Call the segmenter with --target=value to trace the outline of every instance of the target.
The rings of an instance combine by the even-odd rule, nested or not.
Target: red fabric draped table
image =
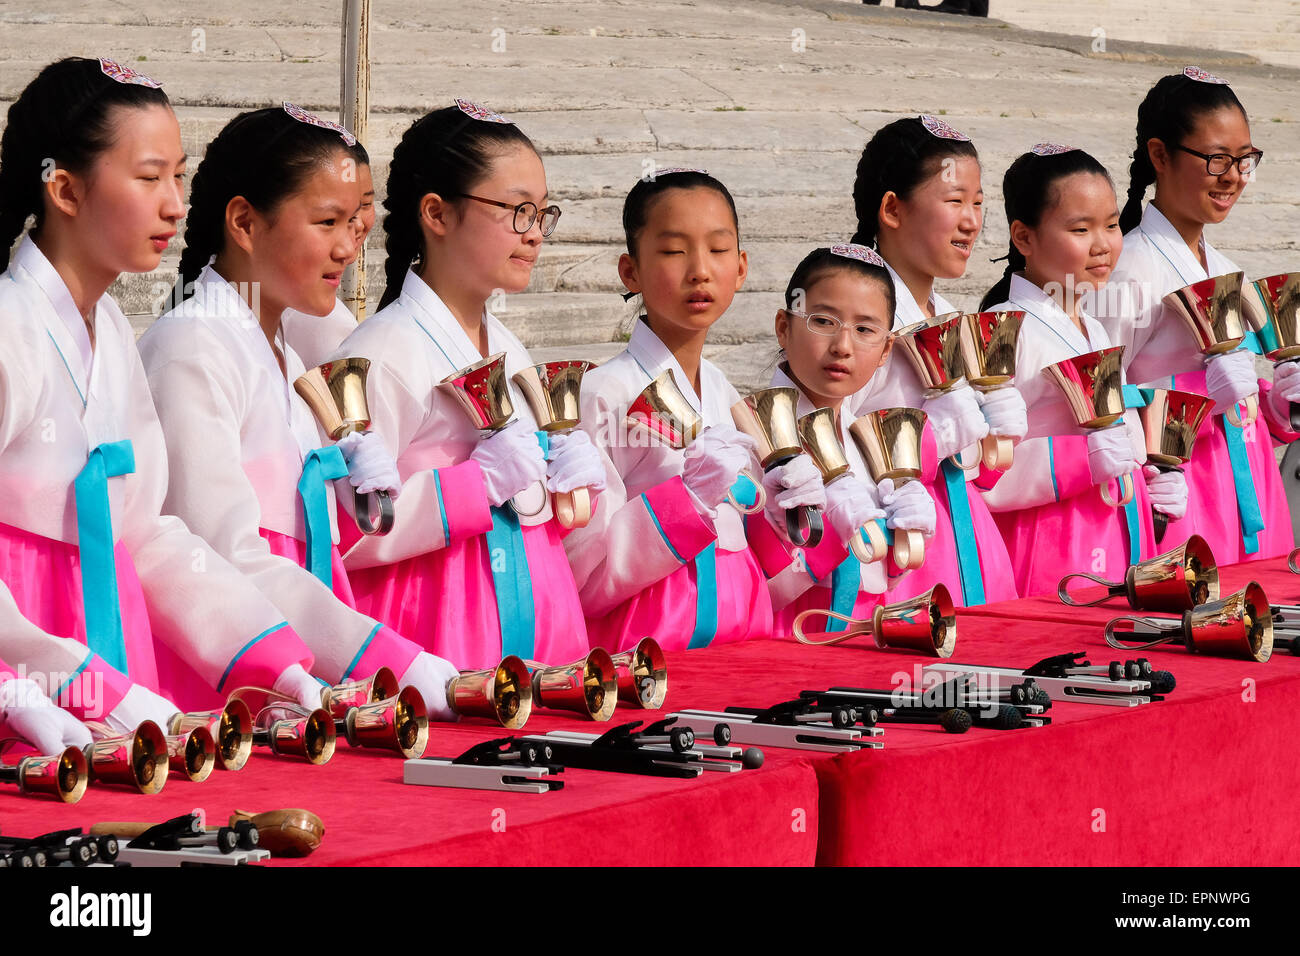
[[[1054,702],[1051,726],[1007,731],[979,729],[952,736],[938,727],[884,724],[883,749],[833,755],[768,748],[763,768],[684,780],[568,769],[563,791],[537,795],[402,785],[402,758],[392,754],[351,750],[341,738],[334,760],[322,768],[256,754],[239,773],[216,772],[201,786],[171,776],[162,794],[146,797],[117,788],[94,788],[74,807],[0,788],[0,832],[25,836],[107,820],[161,820],[201,806],[214,826],[232,811],[306,807],[323,817],[327,831],[321,848],[304,860],[275,863],[448,865],[769,864],[1279,864],[1300,862],[1300,822],[1285,809],[1300,786],[1300,761],[1295,760],[1291,714],[1300,700],[1300,659],[1280,651],[1266,664],[1195,656],[1176,646],[1124,653],[1105,646],[1101,625],[1129,609],[1119,598],[1093,609],[1064,608],[1051,596],[958,611],[959,637],[953,661],[1024,668],[1049,655],[1084,650],[1094,664],[1143,656],[1174,674],[1179,685],[1165,701],[1132,708]],[[914,686],[928,658],[875,648],[863,638],[821,649],[779,639],[670,654],[667,706],[660,713],[619,706],[613,722],[655,718],[681,708],[767,707],[812,688]],[[1300,578],[1274,559],[1222,570],[1224,595],[1254,579],[1276,604],[1300,600]],[[479,720],[432,725],[427,755],[452,756],[504,732]],[[535,711],[527,733],[559,729],[599,731],[610,726]]]

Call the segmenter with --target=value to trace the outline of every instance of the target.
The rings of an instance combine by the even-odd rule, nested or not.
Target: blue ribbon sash
[[[307,551],[307,570],[332,589],[332,542],[325,482],[344,477],[349,473],[343,455],[336,445],[312,450],[306,457],[297,487],[303,506]]]
[[[946,458],[940,465],[948,498],[950,519],[958,559],[964,605],[969,606],[984,604],[986,600],[978,549],[963,470]]]
[[[83,608],[85,619],[87,645],[90,650],[125,676],[128,670],[114,557],[114,546],[107,478],[135,473],[135,464],[132,444],[129,439],[99,445],[90,452],[87,462],[74,481]]]

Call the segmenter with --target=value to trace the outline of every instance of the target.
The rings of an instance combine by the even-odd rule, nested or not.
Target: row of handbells
[[[157,793],[172,769],[195,781],[217,769],[238,770],[255,745],[317,765],[329,761],[341,732],[352,746],[385,748],[411,758],[425,752],[429,718],[415,688],[401,688],[386,667],[367,679],[322,690],[322,707],[310,712],[251,687],[234,692],[223,710],[176,715],[166,732],[147,720],[133,733],[0,768],[0,776],[25,791],[75,803],[92,780]],[[1120,618],[1107,626],[1107,642],[1127,649],[1115,626],[1127,619],[1126,640],[1138,635],[1204,652],[1266,661],[1275,645],[1269,601],[1256,583],[1221,601],[1214,560],[1205,542],[1196,536],[1172,551],[1130,568],[1124,582],[1109,585],[1108,596],[1123,595],[1134,609],[1183,613],[1180,624],[1162,629],[1145,618]],[[522,728],[535,704],[608,721],[619,699],[650,709],[662,705],[668,680],[661,648],[649,638],[615,656],[597,647],[574,663],[552,668],[510,656],[493,668],[463,674],[449,683],[447,697],[456,713],[486,717],[509,729]],[[1207,355],[1231,351],[1252,331],[1275,363],[1300,358],[1300,273],[1271,276],[1245,286],[1241,272],[1196,282],[1164,298]],[[964,380],[984,391],[1012,384],[1021,311],[946,314],[900,330],[894,336],[926,388],[943,391]],[[830,409],[796,417],[797,393],[788,387],[753,392],[732,409],[736,426],[755,440],[764,469],[807,451],[828,485],[849,471]],[[794,623],[795,636],[809,643],[835,643],[867,633],[878,644],[945,658],[953,653],[957,632],[953,604],[942,584],[917,598],[876,609],[872,617],[821,641],[804,634],[803,619],[830,612],[806,611]],[[1125,410],[1121,346],[1073,357],[1043,370],[1062,391],[1079,427],[1101,428],[1115,424]],[[885,408],[862,416],[849,429],[874,481],[919,478],[925,413],[915,408]],[[294,384],[333,440],[369,428],[365,357],[353,357],[314,368]],[[1213,403],[1206,396],[1155,388],[1140,411],[1150,463],[1175,469],[1192,459],[1196,433]],[[675,449],[686,448],[702,428],[700,418],[669,371],[663,372],[632,402],[624,416],[627,427]],[[579,396],[588,361],[557,361],[531,367],[513,376],[543,431],[566,431],[579,426]],[[515,415],[500,353],[454,373],[443,381],[477,429],[488,432],[508,426]],[[591,518],[591,500],[585,488],[555,495],[556,519],[567,528],[583,527]],[[787,512],[789,538],[797,546],[815,547],[822,534],[821,516],[806,506]],[[1008,437],[990,434],[973,461],[956,461],[964,468],[1008,469],[1014,452]],[[365,534],[385,534],[393,527],[393,507],[385,492],[376,492],[378,521],[370,520],[371,502],[357,501],[358,522]],[[917,568],[924,560],[924,538],[915,530],[895,529],[894,560],[901,568]],[[881,527],[870,521],[849,544],[860,561],[881,560],[889,548]],[[1120,498],[1101,497],[1115,507],[1131,501],[1132,487],[1121,484]],[[759,501],[734,506],[748,513],[762,508],[762,483],[755,480]],[[1066,588],[1070,575],[1060,583],[1060,599],[1075,604]],[[1165,522],[1155,513],[1158,539]]]

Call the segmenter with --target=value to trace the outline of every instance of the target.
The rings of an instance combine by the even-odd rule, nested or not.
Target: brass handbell
[[[352,357],[321,365],[306,372],[295,381],[294,388],[309,406],[330,438],[336,442],[348,434],[365,431],[371,426],[366,395],[366,379],[370,363],[366,358]],[[358,528],[366,535],[384,535],[391,531],[394,520],[393,500],[386,490],[373,492],[379,512],[378,526],[371,522],[369,496],[354,492],[354,508]]]
[[[1243,303],[1244,273],[1236,272],[1199,281],[1163,296],[1163,304],[1178,316],[1195,339],[1197,347],[1206,357],[1235,351],[1244,339],[1247,329]],[[1247,414],[1245,421],[1254,421],[1258,412],[1257,396],[1252,395],[1246,399]],[[1235,408],[1228,410],[1225,416],[1234,426],[1243,424]]]
[[[1245,294],[1244,318],[1249,326],[1256,332],[1265,356],[1276,364],[1300,360],[1300,273],[1286,273],[1255,280]],[[1289,418],[1292,431],[1300,431],[1300,405],[1291,402]]]
[[[247,704],[238,698],[231,698],[222,710],[176,714],[172,718],[167,729],[168,736],[185,734],[199,727],[206,727],[216,743],[216,764],[218,768],[235,772],[243,767],[251,753],[254,726],[251,712]]]
[[[666,660],[660,645],[652,637],[641,638],[633,648],[611,655],[611,660],[616,670],[619,700],[648,709],[659,709],[666,698],[667,684]]]
[[[985,393],[1009,386],[1013,383],[1016,367],[1016,348],[1019,331],[1025,315],[1024,311],[964,313],[960,317],[960,344],[966,376],[973,388]],[[1009,437],[990,433],[981,442],[983,464],[992,470],[1005,471],[1013,464],[1013,443]]]
[[[938,584],[923,594],[902,602],[876,607],[870,621],[857,620],[830,610],[810,609],[797,616],[793,625],[794,636],[802,643],[817,645],[837,644],[862,635],[871,636],[877,648],[884,649],[890,648],[912,650],[927,656],[946,658],[952,656],[957,637],[957,627],[954,606],[945,585]],[[803,628],[803,621],[816,616],[835,619],[847,623],[847,629],[839,633],[823,635],[825,639],[815,640],[808,638]]]
[[[130,786],[144,794],[158,793],[163,787],[168,777],[168,745],[162,731],[154,722],[147,720],[139,725],[134,733],[121,736],[110,736],[97,740],[84,749],[91,782],[115,783]]]
[[[394,750],[409,759],[421,757],[427,745],[429,735],[427,710],[422,696],[414,686],[406,686],[395,696],[349,708],[345,717],[335,721],[336,733],[342,730],[350,746]]]
[[[828,408],[820,408],[798,419],[797,428],[802,446],[821,472],[824,484],[828,486],[851,471],[838,432],[834,412]],[[872,521],[863,525],[849,540],[848,547],[860,562],[869,563],[882,559],[888,550],[888,545],[877,523]]]
[[[1206,541],[1198,535],[1191,535],[1187,541],[1171,551],[1128,567],[1123,583],[1110,582],[1089,573],[1075,572],[1063,577],[1058,586],[1058,598],[1069,606],[1094,606],[1115,597],[1124,596],[1132,609],[1179,613],[1218,599],[1220,594],[1220,581],[1216,563]],[[1067,586],[1072,578],[1083,578],[1105,586],[1108,594],[1088,602],[1077,601],[1068,593]]]
[[[678,450],[685,450],[698,435],[702,427],[702,419],[680,390],[671,369],[665,369],[633,401],[625,414],[624,422],[630,434],[646,434],[656,441]],[[763,510],[767,496],[759,478],[742,471],[756,490],[757,499],[753,506],[746,506],[736,498],[734,492],[729,492],[726,501],[743,514],[752,514]]]
[[[761,464],[766,472],[787,463],[803,452],[796,420],[798,391],[789,387],[771,387],[756,391],[731,407],[732,417],[738,429],[753,438],[757,444]],[[820,509],[809,505],[785,510],[786,529],[790,542],[798,547],[816,547],[823,535],[823,519]]]
[[[1078,425],[1085,430],[1111,427],[1122,419],[1124,410],[1122,358],[1125,346],[1117,346],[1072,357],[1045,367],[1041,372],[1060,388]],[[1133,499],[1132,475],[1123,475],[1118,479],[1122,495],[1117,502],[1109,497],[1108,484],[1100,489],[1102,500],[1110,507],[1121,507]]]
[[[327,711],[318,708],[303,716],[295,716],[269,722],[269,726],[255,729],[253,737],[254,745],[268,748],[277,756],[288,756],[299,757],[314,765],[323,765],[331,759],[336,749],[336,727],[333,719]],[[271,705],[263,713],[276,709],[276,705]],[[293,710],[292,705],[285,705],[287,709]]]
[[[1105,630],[1106,641],[1112,647],[1123,650],[1139,650],[1167,643],[1184,646],[1191,653],[1265,662],[1271,657],[1274,644],[1273,620],[1267,596],[1258,583],[1250,582],[1244,589],[1220,600],[1214,600],[1183,612],[1181,621],[1125,616],[1109,621]],[[1124,643],[1117,634],[1122,635],[1128,640],[1151,637],[1156,639],[1139,644]],[[1131,630],[1117,631],[1116,624],[1127,621],[1135,626]]]
[[[549,433],[568,433],[579,425],[581,382],[584,374],[594,366],[587,361],[557,361],[529,367],[515,374],[513,380],[523,393],[541,429]],[[567,492],[556,492],[553,497],[556,517],[561,526],[570,529],[583,527],[590,521],[592,513],[589,489],[584,487]]]
[[[496,721],[506,729],[518,729],[524,726],[531,713],[533,693],[531,676],[523,661],[518,656],[508,655],[496,667],[475,671],[465,671],[448,683],[446,698],[451,709],[459,715],[485,717]]]
[[[89,778],[88,767],[84,753],[76,747],[68,747],[60,754],[44,756],[36,755],[21,758],[17,764],[12,766],[0,764],[0,782],[16,784],[23,795],[47,795],[68,804],[77,803],[85,793]]]
[[[345,718],[350,710],[369,704],[383,701],[396,696],[401,689],[392,670],[385,666],[379,668],[373,675],[364,679],[343,681],[339,684],[322,689],[322,707],[336,720]]]
[[[506,377],[506,355],[501,351],[448,375],[438,386],[454,398],[473,424],[482,434],[498,431],[511,424],[515,412]],[[510,505],[520,516],[531,517],[541,513],[549,500],[544,484],[540,482],[542,492],[540,505],[532,511],[524,511],[518,503],[523,493],[510,500]]]
[[[922,470],[922,439],[927,416],[922,410],[910,408],[888,408],[866,413],[851,424],[849,431],[865,461],[872,480],[877,483],[889,477],[898,486],[920,477]],[[893,550],[894,561],[901,568],[914,570],[924,562],[924,536],[914,529],[895,529]]]
[[[894,333],[895,347],[901,350],[915,370],[924,388],[939,392],[947,392],[961,386],[967,371],[963,349],[962,313],[954,312],[934,317],[931,321],[916,323],[905,327]],[[979,458],[968,466],[958,453],[949,459],[967,471],[979,467]]]
[[[569,664],[551,667],[535,662],[526,662],[531,673],[533,701],[537,706],[574,712],[584,715],[597,722],[608,721],[615,710],[618,698],[618,688],[616,667],[608,652],[597,646],[582,658]]]
[[[170,770],[183,774],[192,782],[202,782],[210,776],[216,764],[216,746],[214,738],[206,726],[198,726],[187,732],[166,736]]]
[[[1146,443],[1147,462],[1163,472],[1178,471],[1192,458],[1196,435],[1203,421],[1212,409],[1213,401],[1206,397],[1192,393],[1156,388],[1147,406],[1138,409]],[[1153,525],[1157,543],[1162,540],[1169,520],[1168,516],[1153,508]]]

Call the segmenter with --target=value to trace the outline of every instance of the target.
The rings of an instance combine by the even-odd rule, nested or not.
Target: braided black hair
[[[1030,228],[1037,227],[1043,214],[1049,210],[1057,199],[1056,184],[1063,179],[1076,173],[1092,173],[1110,179],[1109,173],[1103,164],[1083,150],[1075,149],[1066,152],[1044,155],[1027,152],[1018,157],[1006,171],[1003,181],[1004,203],[1008,225],[1018,220]],[[1025,270],[1026,260],[1013,241],[1009,240],[1006,268],[1002,276],[981,299],[980,311],[1009,300],[1012,274]]]
[[[1127,196],[1120,218],[1121,231],[1127,233],[1140,223],[1146,188],[1156,181],[1156,172],[1150,158],[1147,143],[1152,139],[1160,139],[1170,151],[1193,132],[1199,118],[1205,114],[1223,108],[1234,107],[1246,116],[1244,107],[1228,85],[1198,81],[1181,73],[1163,76],[1148,92],[1138,109],[1135,146],[1129,171],[1130,179]]]
[[[425,115],[407,128],[392,156],[384,203],[386,214],[383,221],[386,254],[385,271],[386,286],[379,305],[381,309],[399,297],[407,269],[426,258],[419,218],[421,198],[433,192],[448,201],[472,192],[475,184],[489,174],[493,159],[514,146],[525,146],[537,152],[531,140],[514,124],[483,121],[472,118],[454,105]]]
[[[240,195],[263,214],[270,214],[282,200],[296,192],[320,164],[330,162],[338,153],[359,162],[358,146],[349,147],[338,132],[299,121],[279,107],[241,113],[228,123],[207,147],[203,159],[193,177],[184,248],[170,305],[175,305],[192,293],[196,279],[213,255],[219,254],[225,241],[225,212],[231,200]]]
[[[49,64],[29,83],[9,109],[0,148],[0,270],[7,266],[11,247],[24,230],[29,216],[35,216],[33,234],[39,233],[44,217],[43,185],[52,165],[83,174],[98,155],[111,146],[115,136],[114,108],[171,107],[163,90],[143,85],[118,82],[103,74],[99,60],[73,57]]]
[[[942,138],[929,132],[918,117],[895,120],[878,130],[867,143],[858,162],[853,191],[857,228],[851,242],[874,247],[878,238],[880,206],[886,193],[893,192],[902,199],[908,199],[915,189],[937,173],[946,158],[969,158],[979,161],[977,152],[971,141]]]

